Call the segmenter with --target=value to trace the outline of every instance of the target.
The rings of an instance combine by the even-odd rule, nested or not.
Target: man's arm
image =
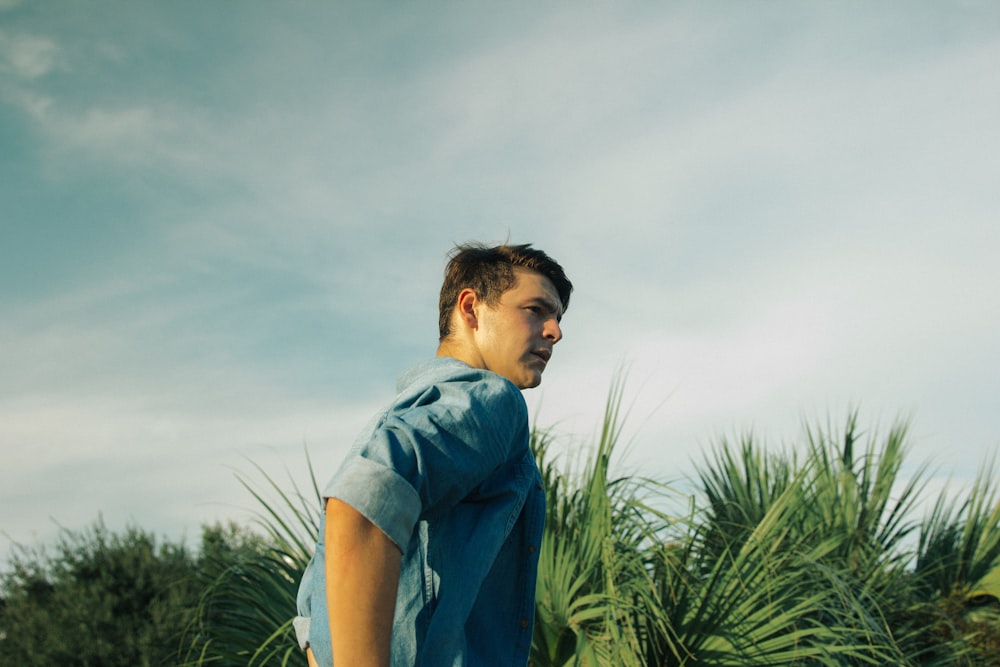
[[[390,648],[393,620],[402,556],[398,547],[376,526],[351,506],[331,497],[327,502],[325,535],[327,598],[334,664],[355,667],[388,667],[390,663]]]

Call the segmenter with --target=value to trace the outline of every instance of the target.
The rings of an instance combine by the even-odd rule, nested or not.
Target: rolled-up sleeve
[[[419,496],[407,480],[380,463],[360,456],[348,459],[323,493],[325,497],[333,497],[346,502],[380,528],[400,549],[404,550],[410,535],[419,517],[421,505]]]

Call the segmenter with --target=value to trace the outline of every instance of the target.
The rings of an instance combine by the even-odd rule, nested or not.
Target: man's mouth
[[[550,359],[552,354],[551,350],[542,348],[544,349],[535,350],[533,353],[534,354],[542,359],[547,364]]]

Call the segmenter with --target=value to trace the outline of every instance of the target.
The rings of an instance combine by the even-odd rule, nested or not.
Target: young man
[[[396,399],[367,427],[323,493],[326,503],[316,551],[300,583],[296,631],[312,665],[320,667],[392,667],[525,666],[532,637],[537,560],[545,514],[545,496],[528,441],[527,408],[519,390],[537,386],[562,333],[560,323],[573,287],[558,263],[530,245],[487,247],[473,244],[456,247],[447,266],[439,304],[439,345],[436,357],[407,371],[400,379]]]

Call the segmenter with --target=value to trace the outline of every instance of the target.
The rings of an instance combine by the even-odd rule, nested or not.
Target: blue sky
[[[246,517],[254,504],[233,476],[257,463],[278,477],[304,481],[304,447],[324,479],[407,364],[433,353],[436,342],[436,295],[445,255],[453,243],[473,239],[533,242],[560,259],[578,287],[544,385],[525,394],[538,424],[555,426],[569,449],[591,443],[615,369],[628,366],[628,467],[668,480],[686,474],[719,437],[752,430],[775,447],[800,441],[802,420],[841,423],[854,406],[867,430],[883,432],[900,416],[911,420],[912,463],[932,462],[935,489],[948,477],[967,483],[1000,442],[1000,224],[1000,8],[993,3],[504,3],[493,3],[37,2],[0,2],[0,533],[27,544],[103,517],[114,528],[133,522],[161,534],[195,538],[203,521]]]

